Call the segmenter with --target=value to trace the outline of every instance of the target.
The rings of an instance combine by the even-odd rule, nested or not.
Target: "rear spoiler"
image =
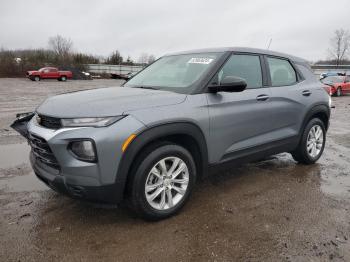
[[[10,127],[12,128],[20,134],[27,139],[28,137],[28,131],[27,126],[28,122],[32,119],[35,114],[34,112],[28,112],[24,113],[20,113],[16,114],[16,120],[12,123]]]

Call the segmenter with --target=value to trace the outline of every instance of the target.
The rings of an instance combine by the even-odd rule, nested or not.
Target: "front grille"
[[[59,165],[54,155],[45,139],[42,138],[36,135],[30,133],[28,139],[29,137],[29,142],[32,149],[32,151],[36,159],[37,159],[43,163],[53,168],[58,170],[59,169]]]
[[[61,128],[61,122],[59,118],[52,117],[41,115],[39,115],[40,120],[39,123],[42,126],[51,129],[57,129]]]

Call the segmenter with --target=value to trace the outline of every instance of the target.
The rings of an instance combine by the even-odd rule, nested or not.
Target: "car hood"
[[[40,71],[32,70],[31,71],[27,71],[28,74],[38,73]]]
[[[156,107],[181,103],[185,100],[186,95],[167,91],[154,90],[137,88],[119,87],[112,87],[108,88],[104,88],[68,93],[51,97],[46,100],[37,108],[36,113],[54,117],[65,118],[88,117],[94,117],[113,116],[125,114],[129,111],[138,110],[152,107]]]

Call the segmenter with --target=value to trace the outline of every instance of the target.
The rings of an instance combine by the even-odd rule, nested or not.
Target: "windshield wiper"
[[[150,89],[153,90],[158,90],[158,89],[153,87],[147,86],[134,86],[134,88]]]

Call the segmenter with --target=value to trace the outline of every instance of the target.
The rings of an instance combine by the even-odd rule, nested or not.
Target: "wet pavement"
[[[208,178],[198,184],[189,202],[177,216],[155,223],[146,222],[137,218],[125,207],[112,208],[107,206],[94,205],[71,199],[55,193],[35,178],[28,161],[29,145],[8,127],[16,112],[30,111],[47,96],[66,91],[116,85],[116,80],[70,81],[66,83],[52,81],[36,83],[20,79],[0,79],[0,261],[272,261],[350,261],[350,96],[333,99],[332,121],[324,154],[316,165],[306,166],[296,164],[288,153],[274,156],[264,161],[216,171]]]

